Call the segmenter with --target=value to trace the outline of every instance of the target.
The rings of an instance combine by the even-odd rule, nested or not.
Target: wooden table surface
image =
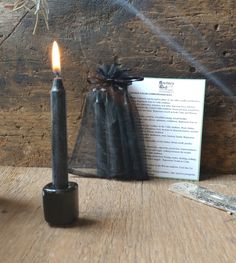
[[[51,170],[46,168],[24,168],[0,167],[0,262],[6,263],[23,262],[53,262],[57,263],[64,262],[99,262],[103,263],[118,262],[149,262],[199,262],[236,262],[236,216],[227,213],[184,198],[168,191],[169,186],[174,180],[155,179],[144,182],[125,182],[96,179],[78,178],[71,176],[71,180],[79,183],[79,201],[80,213],[78,221],[71,228],[52,228],[44,221],[42,207],[42,187],[51,180]],[[236,195],[236,176],[221,176],[200,182],[200,184],[227,194]]]

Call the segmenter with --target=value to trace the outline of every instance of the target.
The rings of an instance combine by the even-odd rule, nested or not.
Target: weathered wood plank
[[[202,173],[225,173],[236,172],[236,153],[233,149],[236,139],[233,135],[235,123],[235,103],[224,95],[223,91],[236,92],[235,77],[236,44],[234,34],[236,28],[235,1],[231,0],[221,0],[216,3],[210,0],[204,1],[152,1],[125,1],[131,3],[147,17],[133,15],[136,10],[131,7],[131,12],[117,4],[113,5],[113,0],[83,1],[64,0],[59,2],[55,0],[49,1],[50,14],[49,19],[50,31],[46,30],[43,19],[39,21],[39,25],[36,36],[32,35],[35,18],[32,12],[24,10],[17,12],[12,12],[4,6],[10,1],[4,0],[0,2],[0,118],[0,141],[1,145],[0,162],[7,165],[18,164],[25,165],[50,166],[50,128],[49,91],[52,78],[49,53],[53,39],[58,39],[62,50],[62,64],[64,83],[67,91],[68,107],[69,149],[71,153],[79,127],[83,97],[87,87],[87,79],[89,72],[94,71],[99,62],[111,62],[114,56],[118,57],[121,63],[133,69],[136,73],[144,76],[198,78],[207,76],[207,90],[203,138]]]
[[[50,228],[43,218],[41,188],[51,180],[51,170],[44,168],[22,168],[0,167],[0,257],[2,262],[10,263],[19,262],[57,262],[145,262],[233,262],[236,255],[235,217],[221,211],[178,196],[168,191],[168,186],[176,181],[157,179],[143,182],[125,182],[94,179],[76,178],[71,179],[79,183],[79,196],[80,216],[78,221],[72,228]],[[224,176],[201,182],[201,184],[217,191],[233,195],[236,191],[235,176]]]

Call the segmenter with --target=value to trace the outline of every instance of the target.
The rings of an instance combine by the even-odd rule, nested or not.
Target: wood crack
[[[28,14],[35,6],[35,5],[31,7],[30,10],[26,11],[24,15],[22,16],[18,22],[13,28],[9,34],[0,42],[0,47],[7,41],[16,30],[19,25],[20,25],[23,20]]]

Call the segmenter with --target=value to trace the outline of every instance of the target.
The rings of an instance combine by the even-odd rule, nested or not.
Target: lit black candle
[[[61,70],[59,49],[57,44],[54,40],[52,55],[53,67],[53,71],[56,76],[53,81],[53,85],[51,91],[51,104],[52,126],[52,183],[47,184],[43,189],[43,195],[44,217],[47,222],[52,225],[67,225],[73,222],[78,217],[78,185],[73,182],[68,182],[67,152],[67,140],[66,117],[66,105],[65,92],[60,74]]]
[[[51,106],[52,128],[52,178],[54,187],[60,189],[66,188],[68,184],[68,179],[67,156],[67,139],[66,116],[66,98],[65,91],[60,73],[61,70],[60,61],[59,49],[57,44],[54,40],[53,47],[53,71],[55,75],[51,91]]]

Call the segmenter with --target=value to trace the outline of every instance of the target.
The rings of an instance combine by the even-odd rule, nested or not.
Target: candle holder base
[[[44,217],[47,222],[52,226],[64,226],[69,225],[74,222],[78,215],[78,184],[74,182],[68,182],[67,188],[63,189],[56,189],[52,183],[47,184],[43,189],[43,199]]]

